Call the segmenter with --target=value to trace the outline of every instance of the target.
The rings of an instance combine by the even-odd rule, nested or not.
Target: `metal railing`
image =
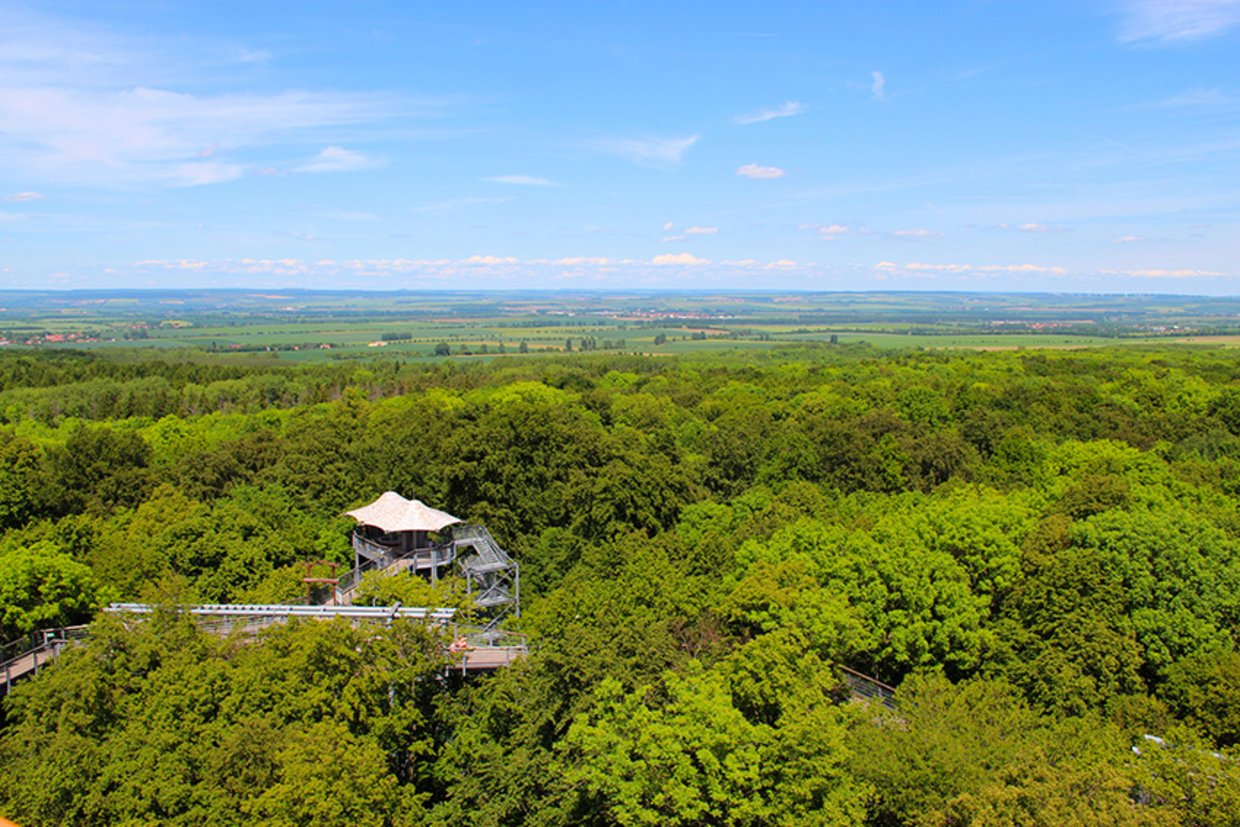
[[[341,575],[333,593],[329,590],[325,599],[330,600],[336,595],[348,592],[355,588],[367,572],[389,569],[399,562],[412,560],[414,569],[428,569],[452,563],[455,559],[455,544],[450,542],[403,551],[396,547],[383,544],[365,537],[357,529],[352,534],[352,544],[362,561],[357,567]]]
[[[311,606],[298,604],[203,604],[178,607],[181,611],[199,618],[198,627],[205,632],[222,636],[238,632],[247,636],[256,635],[264,629],[287,622],[290,618],[345,619],[355,624],[367,621],[389,622],[398,618],[424,621],[444,631],[451,641],[443,646],[449,667],[464,672],[492,670],[506,666],[529,651],[527,636],[490,627],[457,624],[455,608],[384,606]],[[41,630],[0,646],[0,680],[7,695],[14,681],[29,674],[34,674],[57,657],[65,645],[89,637],[88,625]],[[159,609],[149,604],[114,603],[103,609],[108,614],[151,615]]]
[[[6,643],[0,646],[0,678],[3,682],[4,691],[7,696],[14,681],[31,673],[37,673],[41,666],[55,659],[66,644],[85,638],[88,634],[88,627],[80,626],[60,627],[35,631],[24,637]]]
[[[311,606],[300,604],[202,604],[179,607],[179,610],[192,615],[218,617],[273,617],[283,619],[294,617],[333,617],[383,619],[405,618],[427,620],[441,625],[452,622],[456,613],[456,608],[441,608],[390,606]],[[128,603],[113,603],[104,609],[105,613],[120,614],[152,614],[158,609],[150,604]]]
[[[851,695],[857,699],[869,701],[877,701],[889,709],[895,709],[895,688],[845,666],[838,666]]]
[[[57,642],[61,643],[80,638],[85,636],[87,625],[78,625],[38,630],[31,632],[27,635],[0,645],[0,664],[13,660],[29,652]]]

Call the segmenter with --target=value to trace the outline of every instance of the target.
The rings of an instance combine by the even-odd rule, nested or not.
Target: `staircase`
[[[452,541],[433,549],[418,549],[402,555],[355,536],[355,545],[360,542],[367,546],[361,565],[341,577],[334,590],[325,591],[319,598],[319,603],[343,606],[353,605],[356,589],[365,573],[378,570],[386,576],[408,571],[434,571],[440,565],[454,563],[459,574],[465,578],[468,592],[473,598],[474,605],[488,615],[487,628],[494,629],[507,615],[519,616],[519,566],[498,544],[484,526],[459,524],[452,528]]]
[[[466,579],[468,593],[473,596],[474,605],[490,616],[485,628],[495,631],[503,619],[510,615],[520,616],[519,585],[519,566],[497,543],[485,527],[476,525],[458,525],[452,529],[458,570]]]
[[[357,588],[366,573],[375,570],[389,576],[409,571],[429,573],[434,581],[441,567],[453,564],[466,581],[468,593],[484,618],[483,626],[464,628],[448,653],[464,672],[494,669],[508,664],[528,651],[524,640],[499,629],[501,622],[510,615],[519,616],[519,567],[483,526],[455,524],[450,543],[402,551],[370,541],[356,531],[352,539],[360,564],[339,578],[331,589],[322,589],[309,606],[188,606],[190,613],[218,618],[203,625],[206,630],[222,634],[239,627],[254,630],[301,615],[361,617],[370,613],[423,611],[427,610],[353,606]],[[64,645],[87,635],[87,626],[44,630],[0,647],[0,685],[6,695],[13,682],[36,671],[57,657]],[[106,611],[145,612],[139,604],[115,604]]]

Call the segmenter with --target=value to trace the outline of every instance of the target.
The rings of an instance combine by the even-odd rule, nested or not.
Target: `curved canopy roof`
[[[394,533],[414,531],[425,531],[438,532],[450,525],[461,522],[459,519],[445,512],[432,508],[417,500],[409,500],[394,492],[387,491],[371,504],[348,512],[359,524],[374,526],[386,533]]]

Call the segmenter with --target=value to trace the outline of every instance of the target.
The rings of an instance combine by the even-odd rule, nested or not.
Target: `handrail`
[[[529,651],[527,636],[487,626],[458,625],[455,620],[457,610],[452,608],[385,606],[309,606],[298,604],[204,604],[178,607],[188,614],[203,618],[198,625],[204,632],[226,636],[239,628],[252,635],[265,628],[297,617],[320,618],[341,618],[356,623],[367,620],[391,621],[398,618],[428,621],[453,636],[453,643],[442,647],[454,669],[458,656],[461,671],[486,671],[508,665]],[[90,636],[89,625],[40,630],[20,639],[3,644],[0,653],[14,653],[0,662],[0,682],[7,696],[13,682],[57,658],[65,644]],[[153,605],[134,603],[113,603],[104,609],[105,613],[149,615],[158,610]],[[21,662],[33,656],[33,662]]]
[[[399,618],[423,619],[446,623],[453,620],[457,610],[453,608],[406,607],[398,605],[392,606],[310,606],[299,604],[204,604],[178,607],[191,615],[218,617],[316,617]],[[103,612],[114,614],[153,614],[157,609],[150,604],[130,603],[112,603]]]
[[[372,554],[381,559],[387,557],[395,556],[398,552],[398,547],[384,544],[366,537],[361,533],[360,529],[355,529],[352,533],[352,540],[354,548],[360,550],[364,550]]]
[[[876,679],[843,665],[836,666],[842,674],[851,694],[855,697],[866,700],[872,700],[877,699],[884,706],[890,709],[895,709],[895,688]]]
[[[32,631],[24,637],[13,640],[0,645],[0,666],[23,657],[33,651],[43,649],[53,645],[84,637],[87,633],[87,625],[77,625],[75,626],[57,627]]]
[[[359,529],[352,531],[352,542],[356,550],[359,546],[376,556],[366,557],[359,565],[340,576],[334,591],[329,595],[327,599],[347,593],[359,584],[364,574],[370,571],[387,569],[401,561],[411,559],[415,560],[415,566],[424,560],[428,567],[432,565],[447,565],[455,560],[455,544],[451,542],[437,544],[427,547],[414,548],[403,552],[394,547],[382,544],[363,536]]]

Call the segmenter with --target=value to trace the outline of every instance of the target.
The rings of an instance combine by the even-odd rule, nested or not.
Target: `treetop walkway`
[[[487,672],[509,665],[529,651],[525,636],[455,621],[457,609],[395,606],[267,604],[203,604],[179,607],[180,611],[199,618],[199,625],[204,631],[221,636],[232,634],[254,635],[263,629],[296,618],[382,622],[389,624],[396,619],[418,620],[442,629],[450,642],[443,647],[448,668],[465,673]],[[7,644],[0,651],[0,690],[7,695],[15,681],[37,672],[56,659],[65,647],[89,636],[88,625],[43,630]],[[158,610],[152,605],[135,603],[114,603],[103,609],[107,614],[148,615]]]

